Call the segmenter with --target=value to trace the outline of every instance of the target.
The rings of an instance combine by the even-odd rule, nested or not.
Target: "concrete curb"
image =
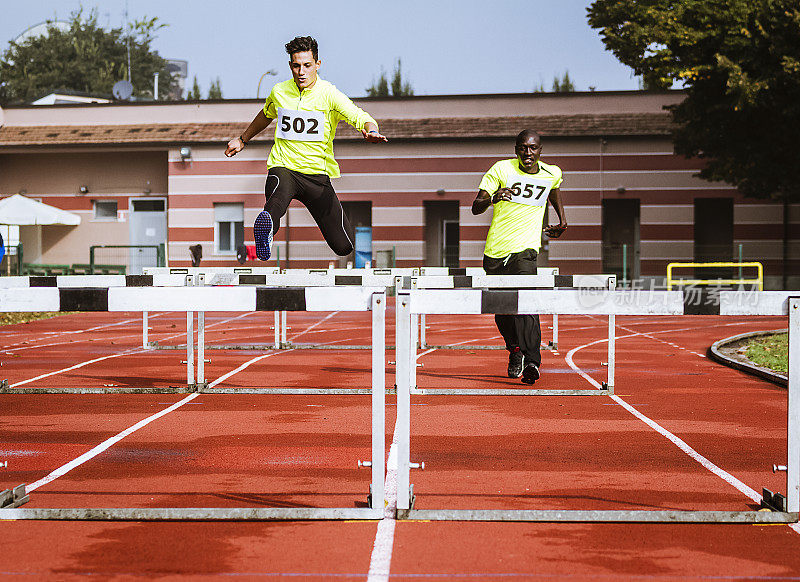
[[[777,329],[740,334],[719,340],[713,344],[709,349],[709,357],[717,362],[730,367],[767,380],[784,387],[788,386],[788,377],[771,370],[757,365],[751,362],[744,357],[737,359],[724,354],[722,351],[726,346],[739,342],[746,339],[774,334],[789,331],[786,329]]]

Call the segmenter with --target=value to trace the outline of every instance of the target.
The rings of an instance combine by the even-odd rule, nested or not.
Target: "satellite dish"
[[[112,93],[115,98],[119,100],[128,100],[131,96],[133,92],[133,85],[129,81],[125,80],[121,80],[114,84],[112,89]]]

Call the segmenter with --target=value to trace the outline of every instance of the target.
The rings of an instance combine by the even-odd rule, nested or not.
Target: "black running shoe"
[[[259,214],[254,224],[254,236],[256,244],[256,252],[257,256],[260,260],[265,261],[269,259],[271,255],[271,246],[273,238],[273,234],[272,229],[273,225],[271,215],[265,210]]]
[[[518,346],[514,351],[510,351],[508,365],[508,378],[518,378],[522,376],[524,365],[524,356]]]
[[[521,375],[522,377],[522,383],[532,385],[540,378],[540,375],[538,367],[532,364],[528,364],[524,369]]]

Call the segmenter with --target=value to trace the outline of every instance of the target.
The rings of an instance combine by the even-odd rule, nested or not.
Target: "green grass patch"
[[[27,313],[5,312],[0,312],[0,325],[10,325],[22,323],[26,323],[37,320],[47,319],[66,314],[62,312],[35,312]]]
[[[756,364],[784,375],[788,374],[788,333],[779,333],[779,334],[764,336],[756,338],[750,341],[745,352],[746,357]]]

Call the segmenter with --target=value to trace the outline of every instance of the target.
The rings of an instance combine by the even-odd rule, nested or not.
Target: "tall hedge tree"
[[[20,43],[10,42],[0,61],[0,103],[27,103],[54,91],[73,91],[98,95],[111,95],[113,84],[128,77],[128,48],[130,48],[131,79],[134,89],[134,96],[141,99],[153,99],[154,72],[159,72],[159,99],[165,99],[177,83],[167,69],[167,62],[150,47],[157,31],[165,26],[155,18],[139,20],[131,23],[129,32],[122,28],[107,30],[98,25],[96,9],[85,15],[81,9],[71,14],[69,30],[63,31],[53,26],[48,27],[47,34],[25,39]]]
[[[800,133],[800,4],[794,0],[595,0],[588,9],[589,24],[599,30],[606,47],[621,61],[643,77],[646,87],[669,88],[676,82],[683,83],[686,99],[670,108],[677,126],[674,135],[675,151],[680,154],[704,158],[706,165],[699,175],[703,179],[728,181],[747,196],[800,201],[800,165],[797,161],[797,137]]]

